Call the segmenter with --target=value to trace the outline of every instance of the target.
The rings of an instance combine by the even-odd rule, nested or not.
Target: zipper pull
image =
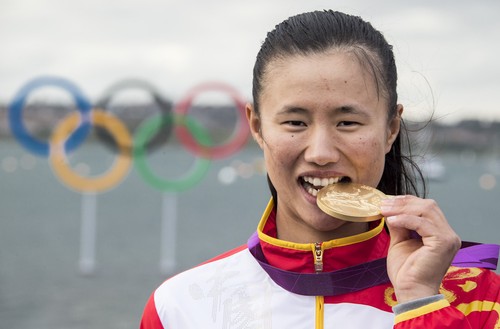
[[[316,273],[324,271],[323,270],[323,251],[321,247],[321,243],[315,243],[314,255],[315,259],[314,262],[314,266]]]

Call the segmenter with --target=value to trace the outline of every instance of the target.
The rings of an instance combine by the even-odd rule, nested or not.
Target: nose
[[[340,154],[339,144],[337,139],[332,131],[326,128],[318,128],[311,131],[308,140],[308,144],[304,154],[306,162],[314,163],[321,166],[324,166],[330,163],[335,163],[339,161],[341,152]]]

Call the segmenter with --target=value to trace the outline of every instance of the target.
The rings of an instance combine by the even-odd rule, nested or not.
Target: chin
[[[328,215],[323,212],[318,208],[315,212],[314,216],[311,220],[312,225],[316,230],[324,232],[332,231],[337,229],[347,223],[344,221]]]

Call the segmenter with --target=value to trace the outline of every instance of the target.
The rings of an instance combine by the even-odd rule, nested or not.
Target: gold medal
[[[337,183],[325,187],[320,190],[317,195],[317,204],[319,208],[330,216],[347,221],[356,222],[367,222],[376,220],[382,218],[380,210],[381,201],[387,197],[384,193],[372,187],[366,185],[351,183]]]

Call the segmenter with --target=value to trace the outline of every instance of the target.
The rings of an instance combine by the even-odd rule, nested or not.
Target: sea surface
[[[17,329],[99,329],[138,328],[144,305],[154,289],[171,275],[189,268],[226,250],[244,244],[255,228],[269,197],[260,150],[251,143],[245,148],[229,157],[212,161],[206,175],[194,186],[182,192],[164,192],[153,187],[144,180],[133,163],[127,176],[111,189],[98,193],[82,193],[66,185],[53,171],[47,160],[31,154],[13,140],[0,140],[0,316],[2,328]],[[433,155],[429,173],[437,175],[429,180],[430,197],[437,201],[451,224],[463,239],[491,243],[500,243],[500,158],[496,155],[476,155],[470,152]],[[177,144],[147,156],[152,170],[163,179],[174,180],[199,168],[195,158]],[[106,169],[114,167],[115,152],[97,143],[88,143],[70,157],[71,167],[82,175],[107,175]]]

